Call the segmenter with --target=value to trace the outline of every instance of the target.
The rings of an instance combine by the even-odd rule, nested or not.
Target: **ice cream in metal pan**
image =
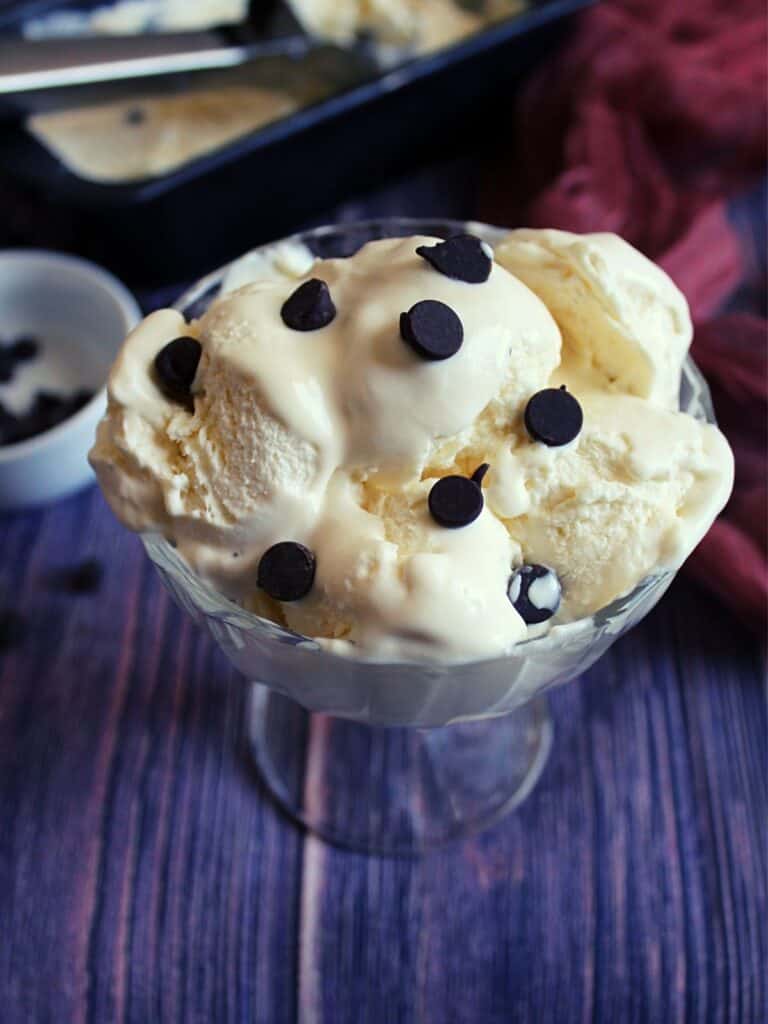
[[[108,67],[116,77],[135,84],[116,99],[90,91],[86,101],[74,91],[62,108],[61,99],[27,118],[27,130],[71,171],[85,180],[103,183],[133,182],[162,175],[306,107],[405,60],[449,46],[495,22],[521,12],[525,4],[517,0],[478,3],[473,13],[449,0],[413,0],[330,3],[325,0],[295,0],[290,6],[295,16],[294,36],[260,40],[264,52],[229,46],[214,36],[200,38],[187,55],[175,36],[164,55],[152,42],[126,48],[117,37],[194,29],[242,21],[249,5],[239,0],[216,0],[202,5],[160,0],[126,0],[89,11],[54,11],[24,24],[27,38],[48,40],[71,36],[112,37],[111,49],[94,51],[89,45],[71,67],[57,68],[57,59],[49,58],[54,68],[48,72],[45,58],[16,66],[13,89],[38,94],[30,109],[40,102],[40,86],[31,84],[38,71],[54,95],[63,83],[54,76],[71,74],[74,86],[79,75],[109,82]],[[142,57],[151,65],[154,74],[147,92],[139,77]],[[181,61],[193,79],[173,82]],[[371,40],[368,46],[357,45],[362,36]],[[169,76],[158,84],[157,74]],[[201,72],[201,66],[220,70]]]
[[[90,457],[117,517],[133,530],[162,532],[197,574],[243,606],[339,653],[359,658],[448,662],[503,655],[523,640],[593,614],[655,572],[678,567],[701,538],[731,493],[732,452],[717,428],[676,410],[681,368],[692,334],[685,300],[665,274],[616,236],[518,230],[493,249],[470,234],[447,240],[414,236],[370,242],[349,259],[315,260],[308,251],[289,245],[255,255],[232,271],[230,285],[198,320],[189,323],[175,309],[152,313],[127,339],[109,380],[109,407]]]

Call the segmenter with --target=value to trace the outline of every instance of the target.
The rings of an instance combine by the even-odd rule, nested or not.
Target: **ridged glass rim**
[[[512,230],[479,222],[439,218],[383,217],[316,227],[259,246],[202,277],[179,297],[172,306],[188,319],[199,317],[216,296],[227,275],[236,264],[251,254],[279,243],[293,242],[306,244],[336,235],[370,234],[369,241],[379,237],[406,237],[412,234],[433,234],[445,236],[455,233],[468,232],[476,235],[494,247]],[[183,580],[186,586],[205,598],[206,612],[234,627],[251,630],[264,628],[273,633],[277,630],[295,641],[315,646],[325,655],[345,665],[356,664],[364,666],[380,660],[338,653],[320,644],[318,639],[300,634],[283,625],[250,612],[226,598],[196,573],[160,533],[146,532],[139,535],[152,562]],[[550,650],[556,642],[555,632],[598,630],[611,620],[627,616],[655,589],[666,585],[676,573],[676,569],[663,569],[644,578],[630,591],[587,617],[554,625],[547,633],[516,643],[512,652],[449,663],[455,665],[503,660],[519,654],[533,655]],[[702,422],[716,423],[708,385],[691,357],[687,355],[682,368],[682,385],[688,385],[691,393],[682,410]],[[429,663],[415,658],[382,662],[389,665],[424,665]]]

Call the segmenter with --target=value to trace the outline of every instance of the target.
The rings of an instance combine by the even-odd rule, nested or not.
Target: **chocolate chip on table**
[[[471,477],[452,475],[440,479],[432,486],[428,498],[428,505],[431,515],[439,525],[450,529],[466,526],[476,520],[482,511],[484,503],[481,486],[482,481],[488,469],[488,464],[482,464]]]
[[[202,353],[202,347],[197,339],[187,336],[181,336],[167,343],[156,355],[154,365],[158,384],[162,392],[167,398],[184,406],[192,412],[194,407],[191,389]]]
[[[51,583],[57,589],[76,594],[93,593],[99,589],[103,575],[103,566],[97,559],[87,559],[74,566],[58,570],[51,576]]]
[[[427,300],[419,301],[406,313],[400,313],[400,335],[422,359],[433,361],[447,359],[458,352],[463,342],[463,325],[457,314],[446,304],[436,300]]]
[[[486,282],[491,272],[493,258],[489,255],[487,245],[478,238],[468,234],[459,234],[451,237],[445,241],[431,246],[419,246],[416,250],[417,254],[424,258],[440,273],[447,277],[467,283],[476,284]]]
[[[567,391],[565,385],[558,388],[548,388],[534,394],[526,406],[524,418],[526,428],[532,439],[552,447],[565,445],[577,437],[583,425],[583,412],[577,399]]]
[[[526,564],[518,568],[510,578],[507,591],[509,599],[526,624],[537,624],[548,620],[557,612],[561,599],[561,585],[557,574],[549,567],[537,564]]]
[[[336,309],[326,283],[320,279],[314,278],[305,282],[296,289],[284,303],[281,309],[281,317],[286,326],[294,330],[305,332],[317,330],[327,326],[336,317]]]
[[[25,624],[23,619],[19,613],[12,609],[6,608],[0,608],[0,652],[7,650],[20,644],[23,639],[25,630]]]
[[[276,600],[288,602],[299,600],[311,591],[316,571],[316,560],[314,554],[304,546],[291,540],[277,543],[265,551],[260,560],[258,568],[257,581],[259,587]]]

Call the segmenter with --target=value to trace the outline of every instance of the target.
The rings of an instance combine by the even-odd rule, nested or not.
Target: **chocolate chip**
[[[35,414],[40,415],[52,415],[58,413],[65,401],[64,397],[54,392],[43,390],[36,393],[34,402],[32,408]]]
[[[93,391],[81,390],[70,396],[64,396],[44,390],[36,393],[34,400],[26,412],[16,416],[0,404],[0,445],[13,444],[36,436],[61,423],[80,410],[93,396]]]
[[[69,416],[69,410],[67,400],[63,396],[47,391],[40,391],[36,393],[35,400],[28,414],[23,419],[23,425],[27,436],[33,436],[57,425]]]
[[[15,443],[19,434],[19,419],[13,414],[0,404],[0,445],[5,445]]]
[[[171,341],[162,348],[155,358],[154,363],[157,380],[161,391],[169,399],[183,405],[192,412],[194,407],[191,389],[202,353],[202,347],[197,339],[186,336],[182,336]]]
[[[7,650],[20,644],[23,639],[25,631],[25,623],[19,613],[11,609],[5,608],[0,608],[0,652]]]
[[[526,624],[535,624],[543,622],[552,617],[558,610],[561,598],[561,584],[555,572],[547,566],[536,564],[526,564],[517,569],[510,578],[507,591],[509,599]]]
[[[93,398],[94,392],[86,389],[81,389],[73,394],[67,401],[68,414],[73,415],[85,406]]]
[[[257,580],[258,586],[275,599],[288,602],[297,600],[305,596],[312,588],[316,569],[316,560],[314,554],[300,543],[285,541],[274,545],[264,552],[259,562]]]
[[[451,357],[460,349],[463,339],[463,326],[459,317],[448,305],[436,300],[424,300],[417,303],[406,313],[400,315],[400,336],[425,360],[442,360]]]
[[[52,575],[51,582],[54,588],[75,594],[82,594],[95,592],[99,589],[103,574],[103,567],[97,559],[88,559],[72,567],[59,570]]]
[[[34,402],[29,412],[23,419],[23,426],[27,436],[33,436],[51,428],[61,422],[67,415],[65,400],[60,396],[49,392],[41,391],[36,394]]]
[[[417,254],[424,258],[440,273],[450,278],[473,284],[483,283],[488,279],[492,266],[492,259],[487,252],[486,245],[477,237],[467,234],[463,234],[450,237],[446,241],[430,246],[419,246],[416,250]]]
[[[524,417],[526,429],[533,440],[539,441],[548,446],[563,446],[578,436],[583,424],[583,415],[581,407],[575,397],[568,393],[564,385],[560,388],[549,388],[538,392],[530,399],[526,407]]]
[[[13,376],[16,364],[9,351],[5,347],[0,347],[0,383],[6,383],[10,382]]]
[[[5,343],[0,342],[0,383],[7,383],[12,380],[17,364],[31,360],[37,356],[39,349],[39,343],[33,338],[29,336],[20,336],[13,341]]]
[[[313,278],[300,285],[283,304],[281,311],[283,322],[291,329],[304,332],[317,330],[326,326],[333,320],[336,314],[336,309],[326,283],[319,279]]]
[[[29,336],[23,336],[16,339],[9,347],[9,351],[12,358],[17,362],[25,362],[36,358],[39,352],[39,342],[35,339]]]
[[[125,124],[134,125],[138,125],[144,123],[147,115],[143,109],[139,107],[132,107],[125,112],[124,117]]]
[[[471,478],[455,475],[447,476],[437,481],[431,488],[428,499],[428,505],[431,515],[439,525],[448,528],[458,528],[468,525],[478,518],[482,511],[484,502],[481,487],[482,480],[489,467],[484,463],[475,472]]]

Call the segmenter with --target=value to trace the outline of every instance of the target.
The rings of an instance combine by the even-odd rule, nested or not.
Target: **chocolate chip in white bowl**
[[[40,343],[34,338],[28,335],[23,335],[11,340],[0,339],[0,383],[9,383],[13,378],[18,365],[34,359],[38,356],[40,349]]]
[[[124,286],[105,270],[79,258],[51,252],[14,249],[0,253],[0,287],[3,309],[0,337],[14,363],[12,378],[0,387],[0,444],[0,509],[18,509],[45,504],[93,482],[87,458],[105,402],[104,388],[112,365],[126,337],[142,317],[139,306]],[[151,390],[156,386],[152,351],[144,368]],[[36,444],[22,443],[34,437]]]
[[[37,436],[65,421],[84,407],[93,396],[93,392],[82,389],[71,395],[61,395],[48,391],[38,391],[27,410],[16,415],[0,403],[0,446],[14,444]]]
[[[9,347],[10,355],[17,363],[31,361],[37,357],[40,351],[40,341],[28,335],[24,335],[17,338]]]
[[[0,348],[0,383],[8,383],[13,379],[16,363],[9,353]]]

